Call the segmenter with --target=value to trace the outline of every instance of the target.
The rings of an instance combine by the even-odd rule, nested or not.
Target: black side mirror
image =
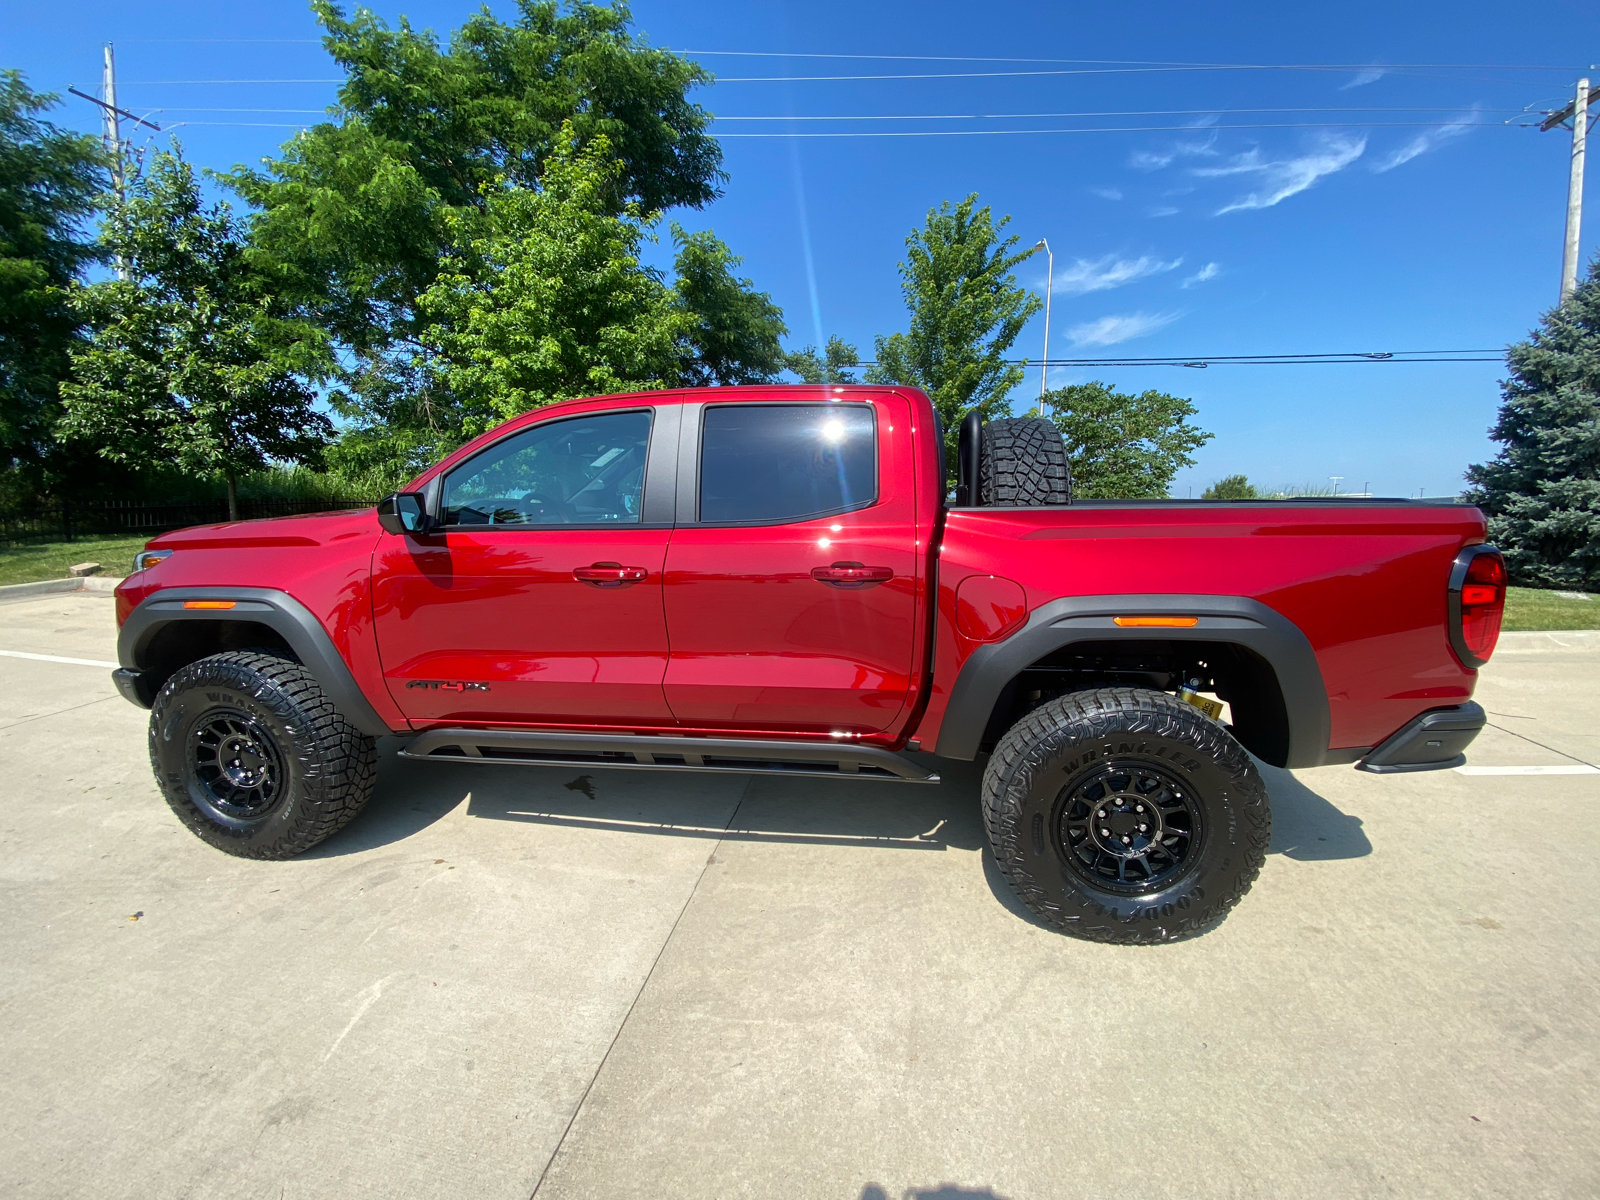
[[[420,536],[435,532],[440,524],[427,512],[424,498],[421,493],[393,493],[380,501],[377,506],[378,520],[383,529],[392,534],[408,534]]]

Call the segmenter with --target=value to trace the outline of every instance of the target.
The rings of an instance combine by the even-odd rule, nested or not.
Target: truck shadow
[[[825,778],[657,772],[564,766],[484,765],[415,762],[397,757],[398,739],[380,744],[379,782],[371,804],[345,831],[308,853],[310,857],[338,857],[402,841],[465,805],[470,817],[566,828],[712,840],[872,847],[912,850],[982,850],[991,886],[1007,907],[1026,915],[997,870],[987,849],[978,800],[984,763],[923,759],[943,777],[938,786]],[[1361,857],[1373,851],[1358,818],[1345,814],[1286,770],[1261,766],[1273,804],[1274,829],[1270,852],[1307,862]]]

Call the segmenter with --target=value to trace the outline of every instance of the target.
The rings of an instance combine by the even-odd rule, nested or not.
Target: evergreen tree
[[[271,461],[315,461],[332,427],[313,407],[314,394],[304,381],[324,375],[328,367],[327,338],[318,328],[288,315],[277,282],[248,261],[242,228],[226,203],[205,206],[193,171],[177,151],[156,154],[149,175],[132,181],[126,203],[108,216],[102,237],[103,252],[123,264],[128,276],[97,283],[76,293],[74,308],[94,329],[93,339],[72,349],[73,380],[63,385],[62,437],[86,444],[109,461],[145,467],[164,466],[225,482],[231,519],[237,519],[237,480]]]
[[[39,467],[53,452],[53,426],[59,415],[59,384],[68,375],[70,350],[81,338],[81,320],[68,303],[70,288],[97,251],[81,224],[94,211],[105,184],[105,158],[95,138],[65,132],[39,116],[56,104],[56,96],[32,92],[17,71],[0,72],[0,468],[20,469],[29,476],[29,490],[40,485]]]
[[[1600,587],[1600,274],[1599,258],[1566,302],[1547,313],[1528,340],[1508,348],[1509,378],[1502,382],[1503,405],[1489,436],[1503,447],[1490,463],[1470,466],[1465,476],[1471,485],[1465,497],[1483,509],[1489,519],[1489,536],[1504,552],[1513,580],[1540,587]]]
[[[953,468],[959,425],[968,412],[977,409],[988,419],[1008,415],[1008,393],[1023,379],[1024,366],[1006,362],[1006,354],[1030,318],[1043,306],[1040,300],[1019,286],[1010,271],[1033,252],[1013,253],[1018,238],[1000,236],[1010,217],[995,221],[988,206],[978,208],[976,192],[954,206],[947,202],[929,212],[924,227],[907,236],[908,259],[901,264],[902,289],[911,318],[909,332],[876,338],[876,365],[867,372],[869,382],[913,385],[928,393],[946,428],[947,460]]]

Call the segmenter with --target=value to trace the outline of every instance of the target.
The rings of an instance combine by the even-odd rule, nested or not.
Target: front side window
[[[624,412],[571,418],[534,426],[490,448],[447,475],[443,485],[443,519],[446,526],[513,526],[638,523],[651,418],[650,412]]]
[[[866,506],[876,500],[875,425],[871,405],[854,404],[708,406],[704,415],[700,465],[699,520],[714,523],[776,523],[832,514]]]

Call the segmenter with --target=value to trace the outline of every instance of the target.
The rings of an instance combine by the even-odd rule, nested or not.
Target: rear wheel
[[[1071,503],[1071,475],[1070,464],[1061,434],[1051,422],[1042,418],[1009,418],[991,421],[983,426],[980,443],[980,501],[982,505],[1023,506],[1065,505]]]
[[[1155,944],[1192,936],[1218,923],[1248,890],[1263,865],[1270,836],[1270,811],[1265,787],[1250,757],[1223,726],[1163,692],[1113,687],[1064,696],[1028,714],[1001,739],[984,774],[983,801],[988,835],[999,866],[1026,905],[1047,923],[1073,936],[1100,941]]]
[[[188,829],[218,849],[242,857],[284,860],[312,847],[348,823],[369,799],[376,777],[376,743],[347,722],[302,665],[272,653],[242,650],[208,657],[182,668],[166,682],[154,703],[149,730],[152,766],[165,799]]]

